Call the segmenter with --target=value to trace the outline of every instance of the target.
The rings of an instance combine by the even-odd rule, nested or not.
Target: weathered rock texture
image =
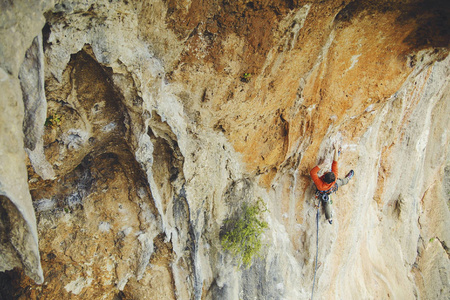
[[[320,161],[331,163],[333,142],[342,145],[339,177],[354,169],[356,176],[333,197],[334,223],[330,226],[322,216],[319,222],[319,247],[315,299],[448,299],[450,295],[450,196],[449,121],[450,110],[449,1],[215,1],[152,1],[37,1],[2,1],[0,5],[0,77],[2,109],[0,113],[0,238],[1,296],[14,299],[310,299],[316,250],[316,211],[314,207],[314,190],[308,171]],[[270,209],[266,217],[270,227],[264,234],[265,249],[249,269],[237,269],[234,260],[221,248],[219,234],[225,220],[235,214],[243,203],[263,199]]]

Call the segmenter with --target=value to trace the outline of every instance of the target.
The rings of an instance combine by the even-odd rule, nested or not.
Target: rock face
[[[105,1],[4,1],[0,6],[0,77],[2,109],[0,113],[0,201],[1,297],[13,299],[311,299],[316,251],[318,256],[314,299],[448,299],[450,295],[450,161],[449,156],[450,74],[448,1],[321,1]],[[245,204],[262,199],[270,210],[265,216],[269,226],[263,237],[265,246],[250,268],[237,268],[232,256],[221,248],[219,236],[225,222]],[[320,209],[317,248],[314,188],[308,172],[319,162],[331,164],[333,143],[340,143],[339,178],[353,168],[356,175],[333,196],[333,225],[327,224]]]

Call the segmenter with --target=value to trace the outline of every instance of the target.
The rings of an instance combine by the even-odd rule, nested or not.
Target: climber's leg
[[[343,186],[341,185],[346,185],[350,180],[353,176],[354,175],[354,171],[352,170],[342,179],[337,179],[336,182],[339,187]]]
[[[330,221],[332,220],[332,211],[330,201],[326,202],[322,201],[325,213],[325,216],[327,220],[331,223]]]
[[[340,178],[336,180],[337,185],[340,187],[347,184],[348,183],[350,179],[346,178],[340,179],[342,178]]]

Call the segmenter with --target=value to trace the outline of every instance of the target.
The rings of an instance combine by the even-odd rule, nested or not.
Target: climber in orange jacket
[[[326,218],[331,225],[332,223],[332,216],[330,199],[329,195],[332,193],[337,191],[339,186],[346,185],[353,176],[355,172],[352,170],[346,175],[344,179],[336,179],[338,176],[338,167],[339,147],[334,143],[334,159],[332,163],[332,167],[330,172],[327,172],[320,177],[318,175],[320,168],[323,164],[314,167],[310,172],[311,177],[313,180],[317,188],[316,197],[318,197],[322,203],[324,207],[325,213]]]

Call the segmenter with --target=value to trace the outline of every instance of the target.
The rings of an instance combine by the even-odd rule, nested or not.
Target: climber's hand
[[[333,144],[334,148],[334,156],[333,160],[336,161],[337,161],[339,156],[341,147],[340,146],[337,141]]]
[[[337,142],[336,141],[333,145],[335,151],[341,151],[342,149],[339,143]]]

